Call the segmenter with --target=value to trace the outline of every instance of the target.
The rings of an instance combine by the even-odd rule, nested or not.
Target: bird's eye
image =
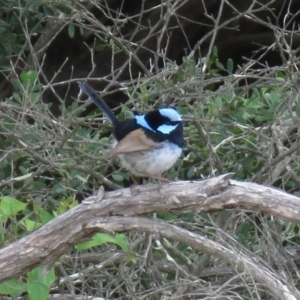
[[[173,126],[178,124],[178,121],[167,121],[166,124],[167,125]]]

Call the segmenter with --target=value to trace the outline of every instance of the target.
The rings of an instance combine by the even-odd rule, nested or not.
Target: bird
[[[157,179],[164,182],[169,182],[169,180],[162,177],[162,174],[171,168],[179,158],[182,152],[184,142],[183,129],[183,120],[175,107],[171,106],[162,107],[147,113],[139,114],[127,119],[120,121],[114,114],[102,98],[87,82],[79,81],[78,84],[81,91],[85,93],[107,117],[114,128],[114,141],[108,157],[112,158],[117,157],[120,159],[121,165],[127,169],[131,174],[146,177]]]

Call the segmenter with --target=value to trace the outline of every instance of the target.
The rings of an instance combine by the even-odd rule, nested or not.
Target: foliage
[[[43,22],[45,22],[47,18],[57,16],[57,14],[61,12],[67,14],[71,12],[70,7],[75,4],[73,0],[65,1],[52,1],[45,5],[45,1],[39,0],[20,0],[22,1],[14,0],[10,1],[4,0],[0,0],[0,7],[1,20],[0,25],[0,69],[9,69],[11,62],[11,58],[17,56],[30,52],[30,42],[26,39],[30,36],[42,34],[46,31]],[[27,30],[28,36],[26,33]]]

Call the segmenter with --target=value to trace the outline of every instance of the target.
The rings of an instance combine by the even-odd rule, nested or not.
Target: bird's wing
[[[119,141],[115,148],[110,152],[109,157],[111,157],[115,156],[119,154],[129,153],[133,152],[149,150],[155,148],[160,145],[157,143],[148,138],[145,133],[142,129],[137,129],[127,134],[123,139]]]

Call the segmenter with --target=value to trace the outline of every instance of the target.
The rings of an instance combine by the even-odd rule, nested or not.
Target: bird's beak
[[[190,122],[196,119],[197,118],[186,116],[183,117],[181,122],[184,123]]]

